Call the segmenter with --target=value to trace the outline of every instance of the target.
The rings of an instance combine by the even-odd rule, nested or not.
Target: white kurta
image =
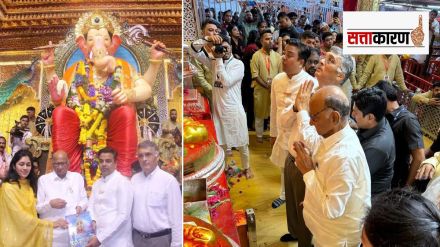
[[[216,73],[215,79],[222,84],[214,84],[213,91],[213,118],[219,145],[226,145],[228,148],[233,147],[241,147],[249,144],[248,129],[247,130],[246,114],[242,104],[241,89],[241,85],[244,74],[244,65],[241,61],[232,57],[228,60],[223,62],[223,59],[219,58],[214,61]]]
[[[117,171],[114,171],[113,173],[104,178],[100,178],[98,181],[94,183],[92,190],[92,194],[89,201],[89,207],[92,219],[96,221],[96,235],[101,244],[102,247],[133,247],[132,236],[131,213],[133,201],[133,191],[129,180]]]
[[[318,83],[316,79],[303,70],[301,72],[289,79],[285,72],[279,74],[273,78],[271,89],[271,94],[270,133],[270,137],[277,137],[273,147],[270,159],[274,164],[280,167],[284,167],[285,160],[288,154],[288,141],[292,131],[293,126],[296,122],[296,115],[292,110],[300,86],[305,82],[311,80],[314,82],[315,87],[317,87]],[[279,120],[283,117],[283,121]]]
[[[175,247],[182,246],[182,197],[178,182],[173,176],[157,167],[146,177],[143,172],[139,172],[132,177],[131,182],[134,194],[134,200],[132,216],[133,228],[139,231],[147,233],[153,233],[167,229],[171,229],[172,233],[171,247]]]
[[[313,160],[317,164],[317,168],[306,173],[303,177],[306,187],[303,212],[304,220],[314,237],[314,242],[316,247],[327,246],[360,246],[362,223],[368,209],[371,205],[371,179],[368,164],[356,133],[347,124],[343,129],[327,138],[320,137],[313,126],[309,125],[310,117],[306,111],[302,111],[297,114],[297,120],[299,128],[300,138],[315,147],[313,154]]]
[[[226,145],[227,148],[244,146],[249,144],[249,140],[248,133],[246,115],[242,104],[241,91],[241,85],[244,74],[244,64],[239,60],[232,57],[224,62],[222,58],[212,59],[207,57],[205,53],[200,50],[207,42],[201,39],[195,41],[190,46],[184,46],[191,56],[195,58],[200,62],[213,70],[213,78],[214,82],[212,82],[213,88],[213,118],[219,145]],[[221,82],[216,84],[216,81]]]
[[[38,180],[37,203],[36,207],[41,219],[45,219],[53,221],[60,219],[64,219],[65,216],[76,214],[76,207],[79,206],[84,210],[87,208],[87,195],[84,186],[84,179],[79,173],[73,172],[67,172],[66,176],[62,179],[57,176],[55,172],[51,172],[42,176]],[[53,247],[69,247],[69,234],[67,229],[55,228],[53,232]],[[65,208],[59,209],[52,208],[49,202],[57,198],[67,201]]]

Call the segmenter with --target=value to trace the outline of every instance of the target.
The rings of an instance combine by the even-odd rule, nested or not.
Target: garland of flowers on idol
[[[112,96],[111,98],[112,86],[119,81],[114,79],[114,75],[109,77],[98,91],[95,82],[97,81],[96,72],[91,70],[88,62],[85,63],[81,61],[77,65],[75,77],[73,86],[69,96],[68,105],[76,111],[80,120],[80,137],[78,143],[85,146],[83,153],[83,163],[82,168],[86,183],[87,189],[91,189],[93,184],[100,178],[101,172],[98,165],[97,152],[106,146],[107,134],[107,121],[104,117],[104,113],[108,112],[112,104]],[[93,78],[91,81],[87,78]],[[86,92],[84,87],[88,88]]]

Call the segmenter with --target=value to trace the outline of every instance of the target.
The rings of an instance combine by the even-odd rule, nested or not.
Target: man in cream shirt
[[[131,180],[134,193],[134,200],[132,218],[133,216],[133,242],[135,247],[163,247],[168,246],[175,247],[182,246],[182,198],[180,189],[177,180],[171,175],[158,167],[159,155],[159,150],[155,143],[149,141],[145,141],[138,144],[137,158],[143,171],[134,175]]]
[[[304,201],[304,220],[314,237],[314,243],[315,247],[328,246],[358,246],[361,242],[361,226],[367,210],[371,205],[371,179],[368,164],[363,149],[355,133],[348,124],[350,109],[349,101],[338,86],[327,86],[320,89],[310,98],[313,83],[306,83],[300,88],[295,105],[298,111],[297,118],[301,140],[294,143],[296,154],[296,165],[302,174],[306,189]]]
[[[87,205],[87,197],[84,185],[84,178],[78,173],[68,171],[69,163],[68,157],[66,152],[59,150],[52,154],[52,164],[54,171],[40,177],[38,181],[37,202],[37,211],[42,219],[57,220],[66,216],[80,213],[86,209]],[[55,228],[53,234],[53,247],[69,247],[69,234],[67,228]]]
[[[99,165],[102,175],[100,179],[93,185],[92,192],[89,202],[89,208],[92,219],[96,224],[96,236],[90,239],[86,247],[95,247],[99,246],[108,247],[132,247],[133,245],[131,234],[132,229],[131,218],[131,212],[133,201],[133,194],[129,180],[116,170],[116,159],[117,155],[116,151],[109,147],[101,149],[98,153]]]
[[[298,41],[293,39],[287,41],[283,57],[282,55],[283,67],[283,73],[278,74],[273,80],[271,88],[271,98],[270,129],[271,143],[273,147],[270,159],[274,164],[281,168],[281,192],[279,197],[272,202],[272,207],[276,208],[285,202],[284,170],[284,166],[288,153],[288,148],[287,144],[295,119],[295,114],[291,114],[292,109],[298,90],[302,83],[310,80],[314,81],[315,85],[318,85],[317,80],[307,73],[303,68],[310,53],[309,49]],[[290,221],[290,215],[293,211],[286,207],[288,220],[288,226]],[[284,122],[279,120],[281,116],[288,114]]]

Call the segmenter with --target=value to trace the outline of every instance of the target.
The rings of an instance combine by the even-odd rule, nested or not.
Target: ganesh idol
[[[97,167],[96,152],[107,145],[117,151],[117,170],[126,176],[131,176],[131,164],[136,160],[137,126],[135,103],[144,101],[151,97],[153,85],[161,65],[165,47],[163,43],[155,41],[150,49],[148,70],[142,75],[138,74],[129,63],[113,56],[121,44],[121,28],[113,17],[102,12],[96,12],[83,15],[75,26],[75,43],[84,55],[85,59],[76,62],[65,70],[61,79],[55,74],[54,63],[54,48],[48,48],[41,55],[49,85],[51,100],[56,107],[53,113],[52,139],[53,151],[64,150],[68,153],[70,164],[69,171],[84,172],[88,186],[99,177],[100,172]],[[91,180],[90,168],[96,168]]]

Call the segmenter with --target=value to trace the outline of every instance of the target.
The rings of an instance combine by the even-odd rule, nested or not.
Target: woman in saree
[[[68,223],[63,219],[59,219],[54,222],[39,219],[37,216],[36,206],[37,178],[33,170],[32,161],[32,154],[27,150],[20,150],[14,156],[11,161],[9,171],[4,183],[0,186],[0,247],[52,247],[53,228],[61,227],[66,228]]]

